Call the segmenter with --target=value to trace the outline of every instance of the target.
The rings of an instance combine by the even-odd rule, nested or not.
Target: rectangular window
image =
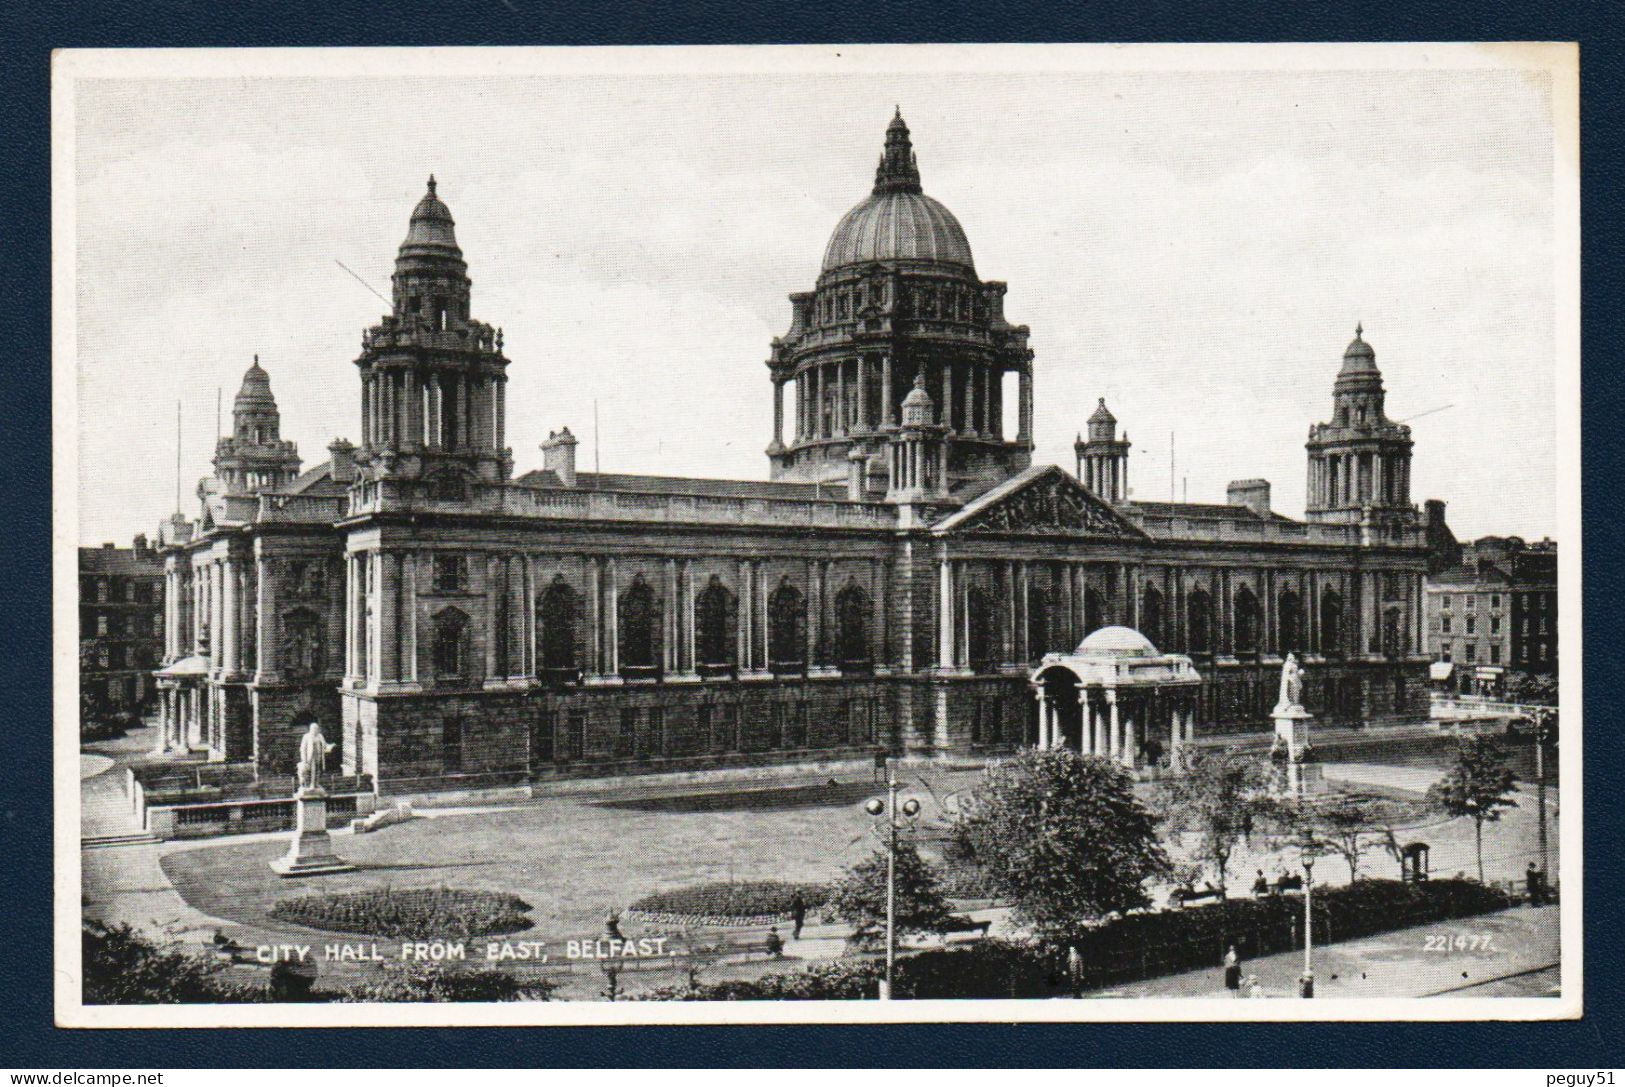
[[[109,667],[116,669],[121,669],[125,667],[125,648],[122,646],[114,646],[109,648]]]
[[[1448,611],[1451,610],[1451,602],[1452,598],[1450,594],[1446,593],[1442,593],[1440,596],[1442,610]]]
[[[666,755],[666,741],[664,711],[662,707],[651,707],[648,712],[648,734],[646,755],[661,756]]]
[[[466,557],[459,555],[436,555],[433,560],[434,580],[434,589],[439,592],[460,592],[465,590],[467,583],[467,572]]]
[[[1442,655],[1441,659],[1446,662],[1451,662],[1453,656],[1451,647],[1448,643],[1442,646]]]
[[[1490,602],[1491,609],[1501,609],[1501,598],[1499,594],[1492,594]]]
[[[1489,647],[1489,659],[1491,664],[1497,664],[1501,663],[1501,645],[1492,643]]]
[[[1466,616],[1466,625],[1465,629],[1467,634],[1471,635],[1476,633],[1476,617],[1472,615]]]
[[[457,717],[448,717],[443,720],[442,737],[442,756],[443,772],[447,774],[461,773],[463,769],[463,720]]]
[[[1492,616],[1490,619],[1490,625],[1489,629],[1492,634],[1501,632],[1501,620],[1499,616]]]
[[[635,757],[637,752],[636,742],[637,738],[638,712],[636,708],[629,707],[621,709],[619,733],[617,737],[616,754],[618,758],[628,758]]]
[[[1539,646],[1539,660],[1543,662],[1548,659],[1548,646],[1544,643]]]
[[[98,615],[96,622],[96,631],[99,636],[106,636],[109,632],[109,617],[106,615]]]
[[[535,769],[557,760],[557,745],[556,741],[557,715],[555,711],[548,709],[539,712],[535,721],[532,736],[531,766]]]
[[[107,579],[101,578],[97,580],[97,589],[96,593],[97,601],[104,603],[108,601],[108,584]]]
[[[1466,663],[1476,663],[1477,659],[1477,648],[1476,643],[1469,643],[1466,646],[1465,657]]]
[[[1547,621],[1545,617],[1543,617],[1539,620],[1538,633],[1543,635],[1548,633]]]
[[[577,709],[569,711],[568,720],[568,731],[564,742],[561,746],[561,760],[585,758],[586,711]]]
[[[1474,610],[1476,601],[1476,595],[1468,594],[1465,599],[1465,606],[1467,610]]]
[[[1441,629],[1442,633],[1448,634],[1453,632],[1452,627],[1452,617],[1447,614],[1441,617]]]

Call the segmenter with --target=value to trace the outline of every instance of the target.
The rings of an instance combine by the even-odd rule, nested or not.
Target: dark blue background
[[[0,951],[0,1068],[244,1066],[784,1065],[1483,1066],[1572,1070],[1618,1065],[1621,1046],[1620,727],[1609,696],[1625,687],[1619,656],[1621,363],[1619,196],[1621,122],[1619,24],[1604,4],[1403,3],[1123,4],[1120,10],[1074,3],[999,4],[753,3],[748,0],[543,4],[533,0],[450,0],[418,4],[356,0],[221,3],[14,0],[0,5],[0,142],[0,313],[6,350],[0,353],[0,515],[0,689],[4,694],[0,770],[0,867],[6,919]],[[49,52],[60,47],[611,44],[908,41],[1579,40],[1582,52],[1584,208],[1585,738],[1586,1018],[1553,1024],[1088,1025],[533,1029],[525,1030],[59,1031],[52,1024],[50,702]],[[1519,450],[1487,435],[1483,457],[1512,460]]]

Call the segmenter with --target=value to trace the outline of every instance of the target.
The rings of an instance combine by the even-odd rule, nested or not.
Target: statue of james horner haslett
[[[325,769],[325,762],[327,754],[336,748],[336,744],[326,742],[318,722],[312,721],[307,732],[301,739],[300,745],[297,784],[300,789],[319,787],[321,777]]]
[[[1276,709],[1288,708],[1301,705],[1303,686],[1302,669],[1293,653],[1289,653],[1282,667],[1279,697]]]

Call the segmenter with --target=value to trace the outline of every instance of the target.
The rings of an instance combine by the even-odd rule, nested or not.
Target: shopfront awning
[[[1441,681],[1448,680],[1453,672],[1453,663],[1449,661],[1435,661],[1430,664],[1429,676],[1431,681]]]

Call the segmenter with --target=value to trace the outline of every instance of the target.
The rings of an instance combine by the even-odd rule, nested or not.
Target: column
[[[855,378],[857,425],[858,432],[866,432],[872,429],[867,393],[869,383],[868,364],[868,356],[860,353],[855,361],[856,371]]]
[[[237,564],[229,559],[221,565],[222,589],[222,650],[223,670],[227,676],[236,677],[242,672],[241,647],[239,634],[241,579]]]
[[[1022,443],[1032,443],[1032,376],[1030,366],[1023,366],[1019,373],[1019,420],[1017,442]]]
[[[838,361],[834,363],[835,375],[835,434],[844,436],[848,430],[847,418],[849,406],[846,399],[846,390],[844,373],[845,369],[844,361]]]
[[[1038,708],[1038,733],[1036,746],[1040,749],[1047,749],[1049,745],[1050,722],[1049,717],[1049,708],[1044,689],[1041,685],[1035,692]]]
[[[401,583],[401,612],[402,618],[401,677],[404,682],[415,685],[418,681],[418,626],[417,581],[420,562],[416,553],[408,552],[402,558]]]
[[[954,398],[953,397],[953,368],[951,363],[944,363],[941,368],[942,379],[941,383],[940,420],[941,425],[952,428]]]
[[[685,675],[697,674],[695,614],[696,603],[693,580],[692,559],[684,558],[682,566],[683,626],[683,657],[682,670]]]
[[[757,595],[757,604],[753,618],[759,638],[757,644],[759,653],[758,668],[765,673],[771,671],[769,616],[769,597],[768,574],[761,559],[755,563],[755,579]]]
[[[1380,504],[1386,502],[1386,491],[1384,485],[1384,465],[1386,458],[1380,451],[1372,455],[1372,465],[1371,498]]]
[[[588,673],[601,677],[605,672],[605,659],[603,631],[603,574],[601,562],[596,556],[586,556],[583,562],[588,566],[589,596],[589,624],[590,640]]]
[[[751,568],[748,561],[741,560],[739,564],[739,582],[736,627],[736,666],[741,673],[752,670],[752,662],[751,658],[753,642],[751,635],[753,600],[751,581]]]
[[[939,564],[938,622],[939,642],[939,667],[944,670],[953,668],[954,652],[953,594],[953,578],[950,560],[943,558]]]
[[[278,677],[280,646],[278,642],[276,618],[278,607],[276,596],[276,580],[273,561],[262,555],[258,559],[257,595],[257,671],[255,682],[259,684],[277,683]]]
[[[378,662],[375,671],[376,686],[393,685],[399,679],[399,633],[396,596],[400,566],[400,556],[396,553],[379,551],[378,555],[375,604],[374,610],[378,633]]]
[[[363,376],[361,392],[361,408],[362,420],[361,431],[363,448],[370,447],[373,443],[373,375],[369,373]]]
[[[773,383],[774,397],[774,419],[772,443],[776,446],[782,446],[783,418],[784,414],[783,407],[783,393],[784,383],[776,378]]]
[[[1112,688],[1106,688],[1104,692],[1109,716],[1110,737],[1109,742],[1110,746],[1109,757],[1118,761],[1123,760],[1124,736],[1117,698],[1117,692]]]
[[[489,684],[500,679],[497,651],[499,628],[502,609],[498,594],[502,591],[500,574],[502,562],[494,553],[486,557],[485,581],[483,599],[483,626],[485,646],[485,659],[484,682]]]
[[[610,674],[619,676],[618,603],[618,584],[616,560],[611,556],[606,562],[607,586],[607,619],[606,630],[608,646],[608,669]]]
[[[880,421],[882,425],[891,425],[898,421],[894,418],[893,409],[893,375],[891,354],[888,352],[882,355],[882,384],[881,417]]]
[[[217,672],[222,668],[224,660],[224,611],[223,600],[224,564],[218,560],[209,564],[209,575],[210,643],[210,653],[211,669]]]
[[[965,401],[964,405],[965,429],[969,435],[976,436],[979,432],[976,416],[977,403],[976,390],[976,379],[978,368],[973,364],[967,368],[965,386]]]
[[[676,559],[668,558],[666,562],[666,598],[663,613],[662,659],[664,675],[671,675],[680,670],[680,647],[679,640],[681,603]]]
[[[345,684],[353,684],[357,675],[358,651],[357,636],[357,564],[355,554],[345,554],[345,604],[346,608],[345,623]]]
[[[1024,559],[1017,564],[1018,581],[1016,594],[1017,614],[1017,624],[1015,632],[1017,651],[1017,662],[1025,665],[1031,662],[1033,658],[1030,643],[1030,577],[1028,565]]]
[[[814,431],[815,437],[821,438],[829,436],[824,421],[825,387],[825,364],[818,364],[815,368],[815,376]]]
[[[1123,757],[1123,766],[1133,770],[1138,764],[1139,715],[1144,711],[1143,704],[1130,705],[1130,712],[1125,715],[1124,727],[1125,735]],[[1141,701],[1136,699],[1136,704]]]

